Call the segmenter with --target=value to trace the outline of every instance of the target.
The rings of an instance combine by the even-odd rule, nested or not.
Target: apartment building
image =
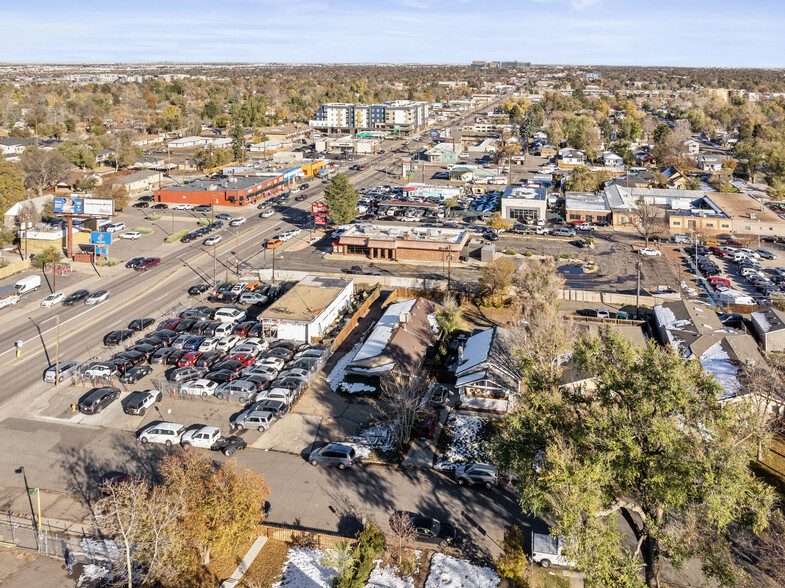
[[[426,126],[429,112],[429,106],[426,102],[400,100],[377,104],[327,103],[322,105],[316,114],[314,119],[309,122],[309,126],[329,133],[352,132],[371,130],[381,130],[406,134],[410,134]]]

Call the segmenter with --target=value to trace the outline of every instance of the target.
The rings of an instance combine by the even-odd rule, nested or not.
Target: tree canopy
[[[325,190],[325,201],[328,206],[328,213],[331,220],[335,223],[339,225],[348,223],[357,216],[357,208],[358,196],[352,185],[345,174],[339,173],[334,176]]]
[[[0,212],[5,212],[13,205],[25,199],[25,193],[24,174],[20,167],[13,163],[0,159]]]
[[[587,575],[587,580],[597,586],[641,586],[640,567],[650,588],[659,586],[661,560],[666,557],[678,568],[690,557],[700,558],[705,573],[728,586],[733,580],[735,571],[729,548],[728,530],[732,524],[749,525],[756,533],[764,529],[773,500],[769,488],[753,476],[749,468],[760,429],[759,414],[749,410],[745,403],[721,405],[717,399],[721,389],[714,377],[705,373],[700,363],[679,357],[672,350],[650,343],[639,349],[607,326],[595,336],[583,335],[576,345],[572,357],[574,368],[593,385],[574,389],[542,377],[522,393],[515,411],[507,417],[496,444],[496,456],[519,477],[520,504],[527,513],[550,516],[556,521],[554,533],[566,539],[567,554]],[[636,539],[632,550],[625,547],[620,520],[623,515]]]

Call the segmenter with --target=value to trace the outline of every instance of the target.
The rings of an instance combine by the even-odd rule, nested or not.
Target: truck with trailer
[[[13,286],[0,286],[0,309],[8,306],[15,305],[21,298],[20,292],[15,285]]]

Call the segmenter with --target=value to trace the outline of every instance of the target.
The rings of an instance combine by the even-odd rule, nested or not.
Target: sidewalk
[[[95,530],[91,518],[91,513],[82,500],[68,494],[41,489],[40,493],[41,521],[42,528],[72,535],[87,536],[93,535]],[[0,505],[2,509],[0,520],[8,520],[19,523],[32,525],[38,516],[38,501],[36,496],[30,497],[24,488],[7,487],[0,487],[0,494],[5,498]]]

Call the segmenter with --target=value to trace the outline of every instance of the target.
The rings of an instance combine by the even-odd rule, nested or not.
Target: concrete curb
[[[229,578],[221,583],[221,588],[230,588],[234,586],[240,581],[255,559],[260,551],[267,541],[267,536],[258,536],[248,551]]]

